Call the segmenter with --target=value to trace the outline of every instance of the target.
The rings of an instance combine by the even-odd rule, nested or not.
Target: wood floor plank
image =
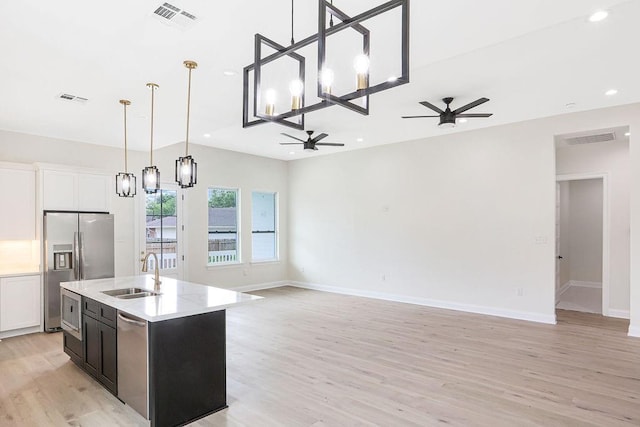
[[[559,310],[557,325],[548,325],[321,292],[285,287],[256,292],[266,299],[254,304],[234,308],[227,312],[227,367],[229,408],[194,422],[194,426],[252,427],[257,426],[424,426],[445,424],[461,426],[640,426],[640,340],[627,337],[628,321]],[[0,426],[144,426],[148,423],[76,367],[62,351],[61,334],[34,334],[0,341]]]

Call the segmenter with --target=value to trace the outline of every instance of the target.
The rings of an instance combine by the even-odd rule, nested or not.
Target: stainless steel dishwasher
[[[149,382],[148,367],[148,325],[146,320],[118,311],[117,322],[117,349],[118,383],[118,397],[147,419],[149,413],[148,400],[148,386]]]

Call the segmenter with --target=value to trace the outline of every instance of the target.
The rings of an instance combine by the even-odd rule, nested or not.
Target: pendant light
[[[136,195],[136,178],[134,174],[128,172],[127,140],[127,131],[126,110],[127,106],[131,104],[131,101],[122,99],[118,102],[123,105],[124,109],[124,166],[124,172],[121,172],[116,175],[116,193],[121,197],[132,197]]]
[[[187,109],[186,137],[185,142],[185,156],[177,158],[175,168],[175,179],[182,189],[192,187],[197,183],[197,164],[189,153],[188,149],[189,139],[190,102],[191,84],[191,71],[197,67],[197,62],[186,60],[183,65],[188,69],[188,86]]]
[[[154,83],[147,83],[147,87],[151,88],[151,116],[150,139],[150,166],[145,167],[142,172],[142,185],[145,192],[149,194],[158,192],[160,185],[160,173],[156,166],[153,165],[153,132],[154,110],[154,97],[155,91],[159,86]]]

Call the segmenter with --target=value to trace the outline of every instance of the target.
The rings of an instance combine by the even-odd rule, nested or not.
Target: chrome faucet
[[[153,252],[148,252],[142,260],[142,272],[148,272],[148,259],[151,254],[155,260],[154,279],[154,291],[159,291],[161,282],[159,279],[159,267],[157,255]]]

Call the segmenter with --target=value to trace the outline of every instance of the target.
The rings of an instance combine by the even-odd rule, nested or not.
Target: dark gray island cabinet
[[[77,331],[63,330],[63,349],[76,364],[122,401],[130,406],[151,422],[152,426],[177,426],[189,423],[227,407],[226,400],[226,308],[259,299],[259,297],[163,277],[159,294],[138,298],[122,299],[106,295],[103,291],[139,288],[153,290],[153,281],[147,276],[135,276],[125,278],[92,280],[62,283],[62,287],[81,296],[80,326]]]

